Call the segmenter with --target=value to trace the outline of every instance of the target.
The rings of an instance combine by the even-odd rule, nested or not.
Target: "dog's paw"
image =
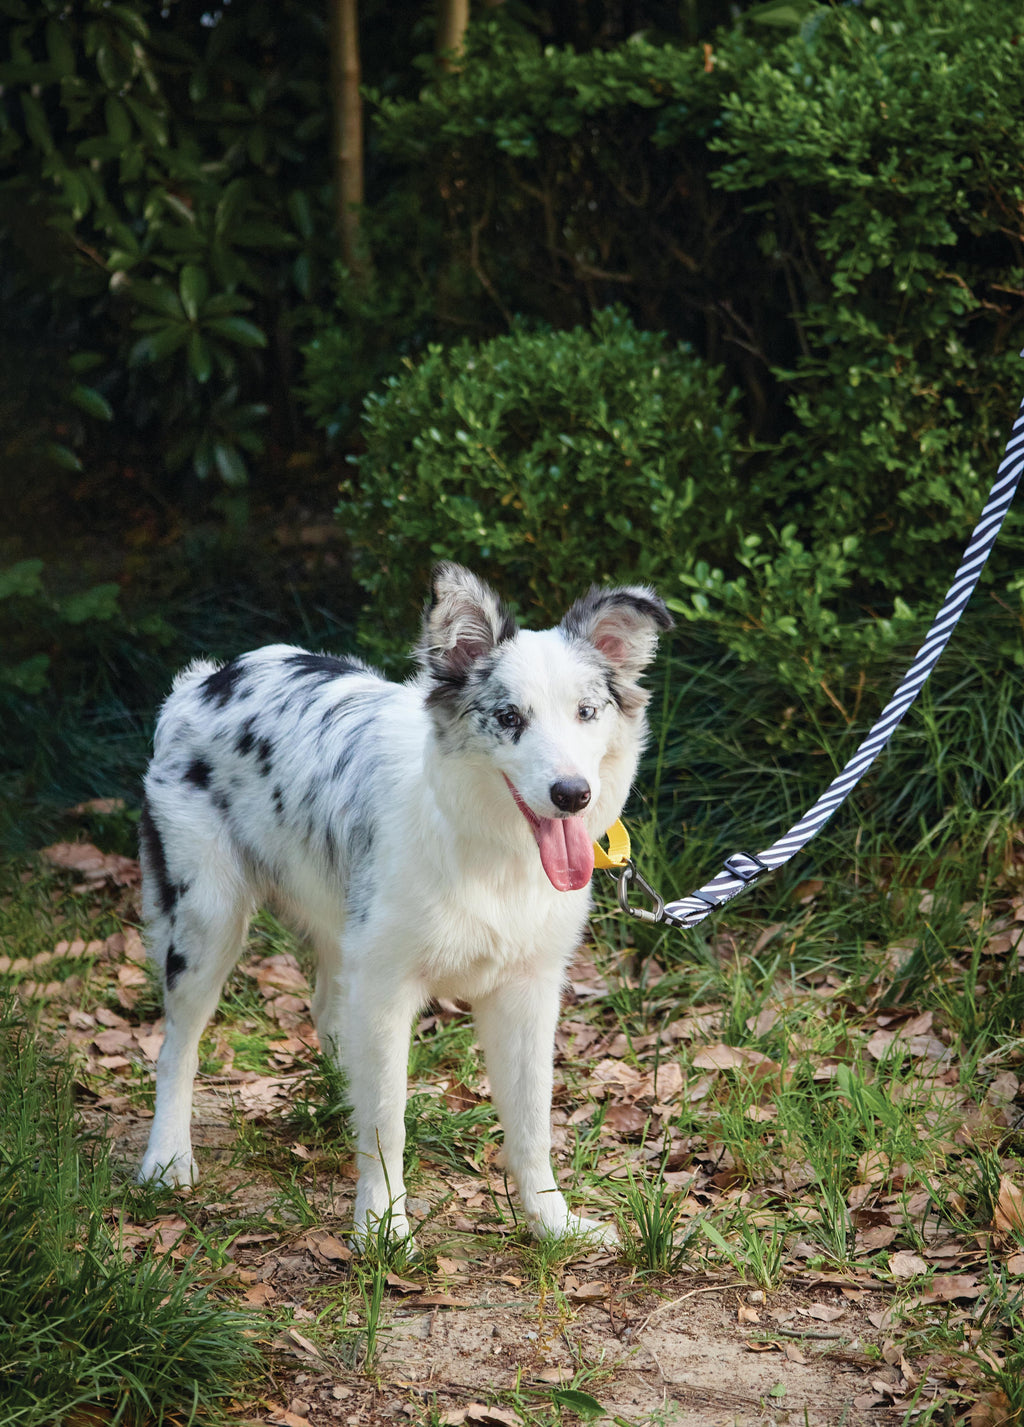
[[[191,1153],[175,1155],[169,1158],[163,1157],[157,1152],[147,1151],[136,1177],[138,1183],[155,1187],[174,1188],[191,1186],[198,1177],[198,1169]]]
[[[542,1240],[580,1240],[583,1247],[616,1247],[620,1242],[618,1232],[613,1226],[567,1212],[556,1221],[536,1222],[531,1226],[535,1237]]]
[[[355,1253],[363,1254],[400,1248],[403,1254],[411,1258],[418,1252],[406,1214],[390,1213],[380,1218],[371,1212],[361,1221],[357,1220],[348,1244]]]
[[[591,1245],[605,1247],[616,1247],[620,1242],[618,1232],[614,1226],[580,1216],[568,1214],[565,1228],[559,1236],[585,1238]]]

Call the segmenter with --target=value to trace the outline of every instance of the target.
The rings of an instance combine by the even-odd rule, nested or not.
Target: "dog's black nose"
[[[552,803],[561,811],[573,814],[580,812],[588,805],[591,797],[591,791],[587,782],[581,778],[567,778],[558,781],[551,786],[549,793]]]

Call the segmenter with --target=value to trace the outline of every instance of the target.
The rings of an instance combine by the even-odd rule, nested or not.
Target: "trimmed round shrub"
[[[723,392],[720,371],[662,335],[638,330],[619,308],[598,312],[590,327],[561,331],[518,329],[480,345],[464,342],[450,349],[434,347],[365,401],[363,424],[366,453],[356,456],[337,511],[353,546],[356,576],[369,597],[362,642],[379,658],[407,644],[435,561],[454,558],[492,582],[514,607],[535,611],[536,621],[554,621],[590,583],[645,581],[668,590],[702,520],[697,504],[712,492],[716,503],[735,495],[736,394]]]

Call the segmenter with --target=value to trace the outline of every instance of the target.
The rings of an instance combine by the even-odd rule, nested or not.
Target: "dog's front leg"
[[[347,976],[335,994],[325,998],[319,1031],[323,1043],[345,1072],[356,1131],[358,1181],[355,1210],[354,1243],[364,1249],[382,1228],[390,1239],[405,1239],[411,1233],[406,1215],[403,1170],[410,1026],[422,1000],[418,988],[386,979],[380,971],[364,967]]]
[[[474,1001],[474,1016],[486,1060],[493,1101],[503,1128],[505,1163],[515,1182],[531,1232],[538,1238],[555,1238],[578,1234],[592,1236],[601,1243],[614,1243],[617,1238],[614,1228],[571,1214],[552,1174],[550,1116],[553,1075],[554,1036],[560,1004],[561,978],[553,975],[547,978],[521,977]]]

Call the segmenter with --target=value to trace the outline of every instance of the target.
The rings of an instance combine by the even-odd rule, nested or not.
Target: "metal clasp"
[[[617,896],[620,908],[629,916],[646,923],[657,924],[665,919],[664,900],[646,881],[638,872],[633,862],[629,859],[620,871],[607,869],[617,884]],[[649,899],[652,907],[634,906],[629,902],[630,889],[634,884],[641,895]]]

